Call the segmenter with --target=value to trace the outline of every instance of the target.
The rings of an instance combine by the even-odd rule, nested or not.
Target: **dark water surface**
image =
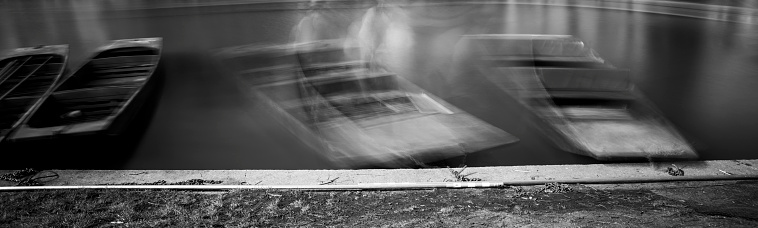
[[[303,10],[232,10],[236,6],[218,7],[212,12],[202,8],[118,10],[107,2],[80,1],[26,2],[23,11],[0,11],[0,48],[4,49],[42,44],[70,44],[69,67],[74,69],[88,57],[93,49],[108,40],[143,37],[164,37],[162,91],[155,97],[157,106],[149,111],[149,121],[131,149],[124,150],[118,157],[105,149],[96,156],[87,156],[87,163],[113,169],[306,169],[333,168],[328,162],[261,111],[260,106],[245,100],[237,88],[233,76],[217,63],[210,53],[219,48],[260,42],[281,43],[290,41],[293,29],[308,12]],[[543,34],[570,34],[582,39],[606,60],[618,67],[631,69],[637,85],[695,147],[702,159],[758,159],[758,51],[758,26],[655,14],[585,8],[519,5],[499,5],[487,10],[495,16],[475,32]],[[437,163],[456,167],[463,162],[470,166],[599,163],[592,159],[557,150],[530,123],[527,116],[514,100],[468,68],[456,69],[464,75],[448,80],[438,80],[438,67],[444,64],[445,48],[450,48],[444,38],[475,31],[435,28],[399,30],[410,47],[397,56],[413,66],[399,66],[395,71],[421,87],[479,118],[520,138],[520,142]],[[333,10],[345,18],[359,21],[366,8]],[[62,158],[58,168],[86,168],[87,165],[70,165]],[[12,161],[14,166],[34,166],[35,160]],[[75,155],[75,150],[53,152]]]

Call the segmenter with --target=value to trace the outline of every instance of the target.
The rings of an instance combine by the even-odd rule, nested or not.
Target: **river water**
[[[468,69],[449,69],[444,67],[457,38],[464,34],[480,33],[568,34],[581,38],[607,61],[619,68],[631,69],[637,88],[649,98],[695,148],[702,159],[758,159],[758,67],[758,25],[628,11],[571,7],[504,4],[460,9],[451,6],[410,13],[437,15],[452,15],[474,10],[463,22],[453,20],[430,26],[412,27],[389,19],[383,28],[395,34],[383,42],[403,64],[396,69],[399,75],[479,118],[518,137],[520,142],[438,162],[437,166],[484,166],[600,163],[595,160],[558,150],[530,124],[516,102]],[[154,98],[157,105],[150,110],[148,121],[132,146],[116,159],[105,149],[97,156],[87,156],[88,163],[111,169],[326,169],[334,167],[263,112],[260,105],[251,103],[242,96],[233,77],[211,54],[220,48],[253,43],[282,43],[291,41],[298,25],[311,11],[262,6],[245,8],[236,5],[176,8],[151,8],[149,4],[140,8],[124,9],[128,1],[21,1],[0,12],[0,49],[47,44],[70,44],[69,68],[74,68],[87,58],[95,47],[109,40],[142,37],[163,37],[162,75],[163,81],[160,92]],[[319,11],[338,28],[347,28],[366,17],[367,7],[355,6]],[[439,80],[440,69],[464,72],[452,80]],[[84,165],[58,160],[58,168],[89,168]],[[35,160],[13,161],[16,166],[34,166]],[[75,156],[77,150],[55,152]]]

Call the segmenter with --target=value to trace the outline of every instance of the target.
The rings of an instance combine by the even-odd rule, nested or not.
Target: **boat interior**
[[[348,58],[345,53],[358,52],[353,49],[346,49],[329,42],[317,43],[300,46],[295,52],[272,54],[267,59],[277,62],[274,67],[258,68],[252,67],[248,64],[244,65],[246,70],[242,71],[241,78],[247,85],[255,88],[287,113],[299,121],[314,128],[313,124],[347,120],[354,121],[373,119],[372,124],[382,123],[381,118],[403,114],[439,113],[441,108],[433,102],[410,94],[416,90],[405,88],[396,74],[384,71],[370,70],[367,62]],[[234,62],[238,63],[243,59],[261,57],[257,56],[240,57],[236,56]]]
[[[567,118],[576,120],[585,119],[602,120],[600,119],[629,120],[634,119],[634,114],[639,105],[633,92],[633,85],[630,79],[628,70],[609,69],[541,68],[538,72],[545,89],[549,94],[552,102]]]
[[[314,96],[329,105],[321,105],[319,109],[311,109],[311,112],[316,111],[320,120],[328,119],[343,116],[354,121],[387,117],[392,115],[420,113],[423,108],[416,105],[418,98],[414,98],[409,89],[404,87],[397,75],[390,72],[379,70],[372,70],[368,62],[352,58],[360,54],[360,49],[356,47],[342,47],[340,42],[326,41],[303,45],[297,55],[299,64],[302,70],[301,88],[301,95],[312,100]]]
[[[306,79],[289,81],[271,84],[258,88],[266,95],[286,111],[303,122],[312,124],[326,122],[344,117],[352,121],[360,120],[410,112],[420,111],[406,92],[399,90],[398,79],[396,75],[387,73],[371,73],[356,75],[350,72],[338,74],[323,75]]]
[[[4,131],[8,130],[16,124],[19,120],[40,97],[44,95],[56,80],[58,76],[64,68],[65,57],[60,55],[52,54],[38,54],[40,55],[20,56],[5,59],[0,62],[0,109],[2,109],[0,120],[0,129]]]
[[[582,41],[568,36],[553,36],[541,37],[505,35],[479,38],[475,39],[475,44],[490,48],[486,50],[482,58],[490,64],[499,68],[504,77],[488,77],[511,94],[518,97],[540,115],[544,117],[563,118],[570,120],[633,120],[639,112],[633,110],[642,107],[634,93],[629,70],[617,69],[603,60],[591,49],[586,47]]]
[[[41,128],[102,120],[117,113],[141,87],[151,75],[159,58],[159,49],[144,47],[128,47],[107,50],[98,54],[60,85],[40,107],[40,111],[29,119],[28,126],[35,128]]]
[[[310,81],[312,88],[333,107],[343,115],[354,121],[369,118],[375,118],[388,115],[399,114],[410,112],[417,112],[418,108],[414,104],[409,96],[403,91],[399,90],[397,83],[397,78],[392,74],[368,74],[360,77],[346,78],[338,80]]]

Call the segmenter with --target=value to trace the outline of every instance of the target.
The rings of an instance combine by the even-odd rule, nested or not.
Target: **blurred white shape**
[[[538,117],[537,126],[541,126],[548,137],[565,150],[601,160],[636,158],[659,159],[695,159],[697,155],[690,145],[650,102],[640,92],[635,90],[628,70],[617,69],[600,58],[595,51],[585,46],[580,39],[563,35],[502,34],[466,35],[469,52],[486,63],[480,70],[488,79],[507,93],[517,99]]]
[[[288,53],[299,68],[291,69],[272,67],[253,69],[237,69],[238,73],[244,71],[242,88],[247,91],[256,102],[267,105],[266,110],[302,141],[312,146],[336,164],[344,168],[367,167],[413,167],[425,163],[475,152],[484,149],[516,142],[516,138],[504,131],[488,124],[430,94],[392,72],[371,70],[361,61],[343,61],[339,54],[344,52],[340,44],[341,40],[326,40],[297,44],[294,50],[283,48],[281,53]],[[246,47],[222,51],[228,58],[238,58],[242,55],[239,50],[250,49]],[[257,76],[268,78],[277,78],[277,80],[252,80],[248,78]],[[260,69],[281,69],[274,72],[265,73]],[[258,55],[252,49],[250,55]]]

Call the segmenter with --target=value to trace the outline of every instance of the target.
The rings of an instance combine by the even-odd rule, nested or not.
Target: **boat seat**
[[[92,80],[112,79],[117,78],[121,78],[138,77],[147,76],[149,72],[148,71],[144,71],[142,72],[123,72],[119,73],[101,74],[94,76],[98,79],[94,79]]]
[[[630,91],[567,91],[557,91],[553,90],[548,92],[550,97],[554,99],[599,99],[622,100],[633,100],[637,99],[634,93]],[[536,94],[530,98],[540,98],[539,95],[541,94]]]
[[[558,40],[548,39],[550,40],[542,39],[534,39],[532,42],[533,52],[535,56],[551,56],[572,57],[576,57],[591,58],[595,56],[593,54],[590,48],[585,47],[584,43],[578,40],[572,39]]]
[[[84,85],[86,87],[109,86],[118,85],[135,85],[144,83],[147,78],[146,74],[141,77],[132,77],[116,78],[98,79],[90,81]]]
[[[141,64],[139,65],[135,65],[123,67],[113,68],[103,68],[94,70],[94,73],[100,74],[113,73],[125,72],[136,71],[148,71],[152,69],[153,68],[153,64]]]
[[[80,123],[99,120],[107,117],[119,110],[129,98],[133,91],[140,87],[114,87],[107,89],[95,88],[91,89],[67,91],[60,91],[52,94],[46,102],[44,115],[38,116],[29,120],[29,125],[33,127],[44,127]],[[76,115],[72,115],[75,111]]]
[[[89,64],[95,69],[102,68],[122,68],[127,66],[131,66],[145,64],[149,64],[155,61],[155,60],[159,56],[155,55],[141,55],[137,56],[120,56],[114,57],[93,59]]]
[[[61,91],[57,92],[52,95],[55,99],[60,100],[72,100],[101,99],[105,99],[109,97],[127,96],[133,93],[133,91],[137,89],[137,87],[120,87],[116,88],[111,88],[107,89],[95,88],[85,90],[65,91]]]
[[[608,69],[587,69],[565,68],[539,68],[539,74],[547,90],[552,92],[555,91],[595,91],[618,92],[631,91],[633,87],[630,77],[630,70]]]
[[[579,119],[602,120],[631,120],[635,118],[632,115],[628,110],[624,109],[600,108],[591,108],[569,107],[559,109],[565,114],[565,116],[571,119]]]

